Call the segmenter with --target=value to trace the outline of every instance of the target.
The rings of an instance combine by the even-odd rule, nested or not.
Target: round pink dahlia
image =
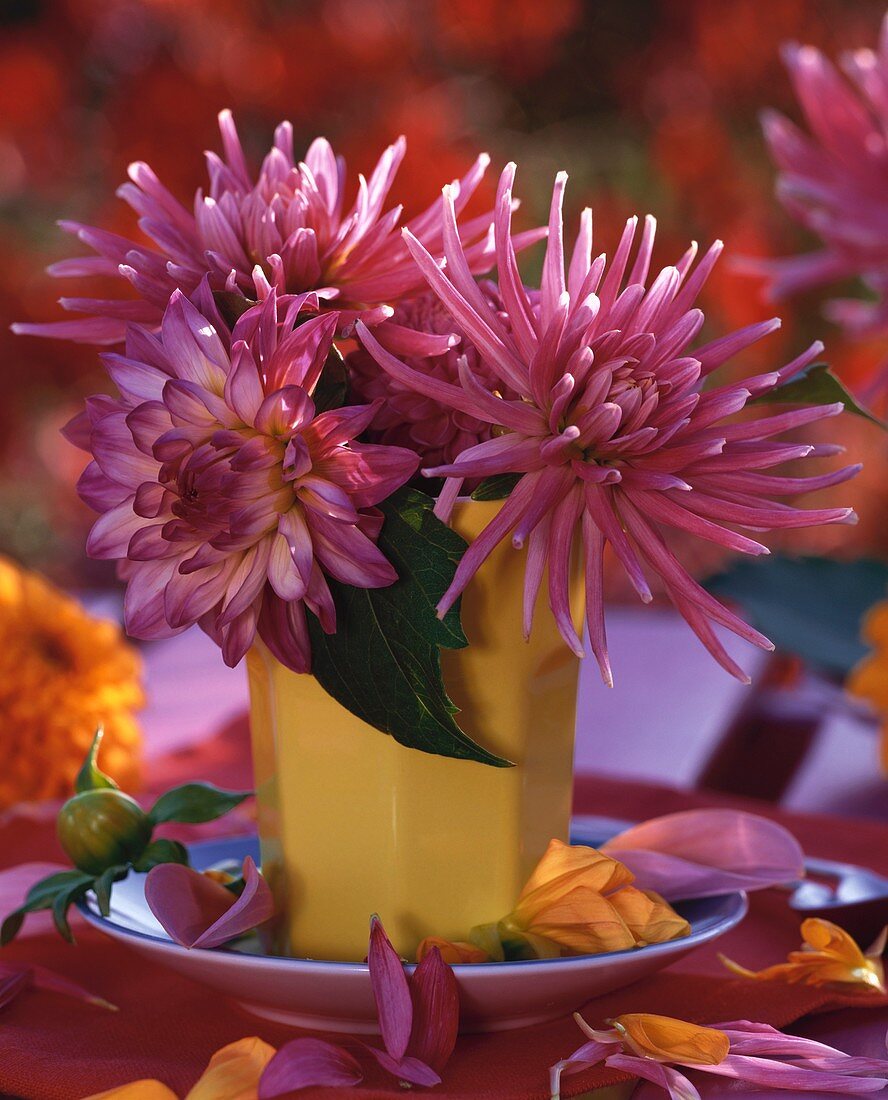
[[[373,357],[360,346],[347,357],[350,384],[355,395],[364,402],[378,401],[378,409],[372,425],[373,436],[383,443],[408,447],[418,454],[424,467],[453,461],[462,451],[491,437],[493,428],[490,423],[420,393],[381,370]],[[416,333],[422,343],[413,347],[395,336],[391,324],[376,333],[388,350],[401,355],[405,363],[415,370],[452,383],[458,383],[459,359],[465,357],[473,374],[486,385],[493,387],[496,379],[474,347],[436,296],[430,293],[402,302],[396,308],[391,320],[401,331]],[[428,333],[448,338],[449,345],[443,353],[430,355],[422,353]],[[500,308],[495,286],[489,282],[481,288],[495,310]]]
[[[841,58],[846,80],[818,48],[791,44],[782,52],[810,133],[806,133],[776,111],[764,115],[764,132],[779,173],[777,193],[784,207],[795,219],[822,239],[823,248],[797,257],[747,263],[747,268],[770,279],[770,294],[776,298],[858,276],[876,300],[838,299],[827,304],[827,315],[857,337],[888,331],[888,18],[886,14],[877,50],[859,49]]]
[[[63,308],[92,316],[73,321],[13,326],[20,333],[110,345],[123,339],[127,321],[158,325],[171,294],[178,288],[190,296],[206,275],[213,290],[230,290],[251,298],[264,297],[272,287],[280,294],[312,291],[339,311],[341,325],[360,314],[369,324],[387,317],[389,304],[424,287],[400,235],[401,206],[384,207],[407,146],[403,136],[385,150],[368,181],[359,175],[356,198],[347,208],[346,165],[323,137],[314,140],[301,162],[294,157],[292,124],[284,122],[277,127],[273,145],[255,177],[248,166],[230,110],[219,114],[224,156],[208,151],[209,192],[198,191],[190,211],[171,194],[146,163],[136,162],[129,167],[129,180],[117,192],[138,214],[140,230],[154,243],[154,249],[98,228],[67,221],[60,224],[97,254],[58,262],[49,269],[56,276],[121,276],[137,291],[138,299],[61,298]],[[490,213],[470,220],[462,226],[463,242],[474,271],[491,267]],[[437,204],[406,223],[432,254],[441,254],[442,228]],[[457,207],[466,205],[482,178],[490,159],[483,154],[455,187]],[[528,243],[540,234],[529,233]]]
[[[609,544],[643,600],[652,599],[644,568],[659,574],[674,604],[716,659],[739,678],[746,679],[717,638],[712,625],[719,624],[765,649],[773,646],[701,587],[680,565],[663,536],[663,528],[676,528],[737,551],[764,555],[768,548],[734,528],[758,531],[854,520],[850,508],[802,510],[769,499],[836,484],[855,474],[855,465],[808,479],[765,472],[783,463],[818,453],[810,444],[775,441],[774,436],[843,411],[841,404],[777,411],[769,405],[743,421],[727,419],[812,361],[823,348],[818,342],[781,370],[719,386],[708,385],[711,372],[779,325],[776,319],[753,325],[700,346],[694,346],[704,318],[694,301],[722,249],[717,241],[695,266],[695,245],[674,265],[649,278],[656,223],[649,217],[630,266],[637,219],[630,220],[610,265],[602,255],[593,260],[591,211],[585,210],[569,265],[565,265],[562,218],[566,174],[556,177],[540,296],[530,295],[520,280],[510,229],[513,164],[501,176],[495,216],[495,238],[500,292],[507,322],[477,286],[458,240],[452,192],[444,193],[446,264],[443,270],[420,244],[407,234],[408,244],[432,289],[483,358],[495,382],[475,376],[466,358],[460,358],[458,384],[416,370],[389,353],[364,325],[358,324],[359,337],[378,363],[402,385],[491,425],[493,437],[462,452],[453,462],[423,470],[425,475],[460,480],[515,473],[521,477],[494,518],[469,547],[438,610],[446,612],[496,545],[508,536],[516,548],[526,547],[525,630],[529,633],[537,592],[547,569],[550,605],[565,640],[579,656],[584,653],[569,607],[569,562],[575,541],[583,545],[589,638],[606,683],[612,682],[606,644],[602,586],[604,548]]]
[[[296,671],[309,671],[311,654],[304,609],[311,609],[327,632],[335,630],[335,610],[326,577],[370,589],[392,584],[397,574],[375,544],[382,517],[372,508],[411,477],[419,460],[408,450],[354,442],[373,418],[374,406],[348,407],[317,413],[312,395],[330,350],[337,319],[335,312],[303,318],[307,297],[279,298],[275,292],[240,318],[227,341],[205,284],[195,307],[179,290],[173,293],[156,335],[135,325],[127,330],[125,354],[107,353],[104,358],[120,397],[94,397],[87,402],[86,421],[73,426],[69,436],[93,455],[79,483],[80,495],[100,516],[89,535],[88,550],[93,557],[118,560],[126,582],[125,613],[127,632],[138,638],[163,638],[197,622],[220,644],[227,664],[239,662],[258,634],[280,660]]]

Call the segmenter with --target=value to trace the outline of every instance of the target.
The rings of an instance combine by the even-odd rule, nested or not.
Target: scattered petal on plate
[[[239,897],[211,878],[181,864],[167,863],[158,865],[149,872],[145,884],[145,896],[152,913],[175,942],[186,947],[214,948],[259,926],[273,915],[274,903],[270,888],[258,871],[253,860],[247,856],[243,865],[244,890]]]
[[[347,1050],[324,1040],[307,1037],[287,1042],[267,1064],[259,1082],[258,1091],[258,1100],[270,1100],[288,1095],[292,1092],[309,1087],[355,1086],[363,1080],[363,1072],[358,1062]]]
[[[636,875],[636,886],[656,891],[668,900],[697,898],[788,883],[803,876],[804,855],[797,841],[783,826],[757,815],[726,809],[708,809],[681,812],[652,819],[632,827],[607,842],[601,849],[608,855],[621,861]]]
[[[413,1024],[408,1049],[410,1054],[440,1074],[450,1057],[456,1044],[459,1021],[459,994],[456,979],[451,968],[443,960],[439,951],[435,947],[424,956],[411,977],[410,988],[413,1004]]]

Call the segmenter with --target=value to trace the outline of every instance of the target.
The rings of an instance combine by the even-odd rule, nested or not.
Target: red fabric
[[[143,1077],[158,1078],[184,1096],[217,1048],[245,1036],[258,1035],[276,1047],[299,1034],[293,1030],[260,1020],[174,973],[150,966],[118,944],[89,929],[79,919],[74,922],[79,944],[74,949],[52,936],[30,937],[4,948],[3,961],[38,962],[67,975],[121,1007],[115,1015],[49,994],[26,992],[4,1010],[0,1024],[0,1087],[6,1094],[31,1100],[72,1100]],[[888,1022],[888,999],[845,1000],[815,989],[725,978],[715,953],[719,950],[752,968],[779,960],[798,943],[798,920],[778,890],[753,896],[750,916],[731,934],[664,973],[588,1004],[583,1013],[592,1024],[627,1011],[663,1013],[704,1023],[745,1017],[783,1027],[808,1014],[847,1004],[870,1005],[869,1014]],[[429,1094],[444,1100],[491,1097],[512,1100],[545,1100],[549,1066],[578,1047],[583,1038],[571,1019],[531,1029],[461,1038],[441,1087]],[[888,826],[785,814],[746,804],[787,824],[810,854],[862,863],[888,874]],[[739,800],[676,792],[644,785],[585,777],[577,783],[577,812],[639,818],[697,805],[739,804]],[[198,776],[231,786],[248,783],[247,741],[238,723],[201,751],[170,759],[153,778],[158,787]],[[25,858],[55,858],[50,825],[33,821],[0,823],[0,866]],[[301,1097],[392,1097],[404,1094],[397,1086],[368,1068],[368,1083],[360,1090],[303,1090]],[[593,1071],[564,1078],[564,1096],[573,1096],[626,1078],[612,1071]]]

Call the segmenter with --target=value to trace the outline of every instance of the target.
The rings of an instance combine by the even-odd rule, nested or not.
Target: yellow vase
[[[313,677],[288,671],[260,644],[248,656],[253,746],[263,866],[278,899],[280,915],[275,947],[280,953],[334,960],[361,960],[366,955],[369,917],[378,912],[398,952],[411,958],[421,938],[433,934],[463,940],[472,926],[505,916],[551,837],[568,840],[578,661],[560,638],[548,607],[544,580],[529,643],[522,636],[522,590],[525,556],[505,540],[488,559],[462,597],[462,622],[470,646],[442,653],[445,684],[460,713],[456,719],[463,730],[484,747],[516,763],[507,769],[432,755],[403,746],[350,713],[324,691]],[[495,515],[500,502],[460,502],[453,525],[469,540]],[[581,614],[580,576],[573,578],[574,612]]]

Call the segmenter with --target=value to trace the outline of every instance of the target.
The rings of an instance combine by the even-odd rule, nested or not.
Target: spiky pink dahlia
[[[409,447],[419,455],[423,465],[430,466],[453,461],[464,450],[491,437],[493,428],[490,423],[416,391],[380,369],[373,357],[361,346],[347,356],[350,384],[355,395],[365,402],[378,401],[378,411],[371,427],[375,436],[382,443]],[[465,357],[473,374],[485,385],[493,388],[496,378],[486,368],[483,360],[435,294],[427,294],[399,303],[391,319],[399,328],[388,325],[376,333],[388,350],[401,356],[412,369],[452,383],[458,383],[460,358]],[[425,354],[429,334],[436,334],[448,339],[449,347],[439,354]],[[494,309],[501,309],[494,284],[486,284],[481,289]],[[416,334],[415,346],[403,338],[407,332]]]
[[[766,139],[780,173],[776,193],[789,213],[823,240],[823,248],[800,256],[746,265],[770,278],[770,293],[777,298],[851,277],[860,277],[877,300],[837,299],[827,304],[827,315],[855,336],[888,331],[888,80],[888,18],[886,14],[877,50],[859,49],[841,58],[847,81],[821,52],[812,46],[786,45],[783,55],[810,133],[804,132],[778,112],[766,112],[763,120]]]
[[[329,633],[335,629],[335,611],[326,576],[363,588],[386,587],[396,579],[395,571],[375,544],[382,517],[372,508],[412,476],[418,460],[410,451],[355,442],[375,414],[373,406],[347,407],[318,413],[311,397],[328,355],[337,321],[335,312],[303,319],[307,296],[279,299],[275,292],[240,318],[227,342],[206,283],[199,292],[200,310],[176,290],[164,312],[158,335],[137,326],[128,327],[125,354],[108,353],[103,357],[121,396],[91,398],[87,404],[88,441],[78,423],[70,434],[94,455],[79,483],[80,496],[101,515],[91,531],[87,549],[94,558],[117,559],[126,582],[125,612],[127,631],[138,638],[163,638],[197,622],[220,644],[227,664],[236,665],[259,634],[278,659],[298,672],[310,669],[310,647],[304,609],[310,609]]]
[[[746,678],[717,639],[712,624],[722,625],[765,649],[772,645],[710,595],[681,567],[662,537],[661,526],[677,528],[738,551],[762,555],[767,547],[732,528],[762,530],[854,521],[850,508],[804,511],[767,499],[837,484],[857,472],[853,466],[808,479],[763,473],[780,463],[815,453],[809,444],[774,441],[776,435],[843,411],[839,404],[777,412],[769,410],[736,423],[723,421],[812,361],[823,348],[818,342],[782,370],[717,387],[703,386],[713,370],[778,326],[777,319],[756,324],[689,351],[703,323],[703,313],[692,305],[723,247],[717,241],[694,267],[696,245],[650,280],[648,275],[656,223],[648,217],[631,269],[627,268],[637,222],[630,219],[610,266],[602,255],[593,261],[591,211],[586,210],[566,272],[561,209],[567,174],[556,176],[541,291],[532,297],[521,283],[510,233],[513,165],[500,178],[495,216],[495,240],[500,292],[507,323],[478,288],[459,242],[452,192],[444,192],[446,266],[443,270],[414,237],[404,235],[429,284],[483,358],[495,384],[483,383],[461,359],[458,385],[410,368],[387,351],[364,325],[358,327],[361,340],[382,367],[404,386],[492,425],[494,437],[463,452],[453,463],[422,470],[427,475],[459,480],[511,473],[522,475],[499,512],[469,547],[438,610],[449,609],[496,544],[510,535],[516,549],[527,543],[525,631],[529,633],[534,602],[547,566],[550,604],[565,641],[581,656],[584,650],[571,619],[568,590],[571,547],[579,534],[584,554],[589,636],[604,679],[610,683],[602,597],[603,551],[609,543],[644,601],[652,599],[642,563],[658,573],[677,608],[716,659],[738,678]]]
[[[424,287],[400,235],[401,206],[384,207],[407,146],[403,137],[386,149],[368,180],[359,175],[356,199],[347,209],[346,165],[323,137],[314,140],[302,161],[295,161],[292,124],[283,121],[276,129],[273,146],[253,179],[229,110],[218,115],[224,154],[206,153],[210,192],[197,191],[191,212],[172,195],[146,163],[135,162],[118,193],[139,215],[139,227],[154,244],[154,249],[94,227],[66,221],[61,226],[95,251],[95,256],[63,260],[49,269],[56,276],[121,276],[135,288],[137,299],[61,298],[63,308],[92,316],[73,321],[13,326],[20,333],[110,345],[123,339],[127,321],[158,325],[172,291],[179,289],[190,296],[206,275],[213,290],[235,291],[251,298],[264,297],[272,286],[279,294],[313,291],[339,311],[341,324],[360,313],[369,324],[388,316],[389,304]],[[485,271],[491,265],[490,214],[473,218],[462,226],[463,241],[472,270]],[[405,224],[432,254],[440,254],[442,228],[437,204]],[[490,159],[482,154],[456,187],[458,208],[467,204],[482,178]]]

